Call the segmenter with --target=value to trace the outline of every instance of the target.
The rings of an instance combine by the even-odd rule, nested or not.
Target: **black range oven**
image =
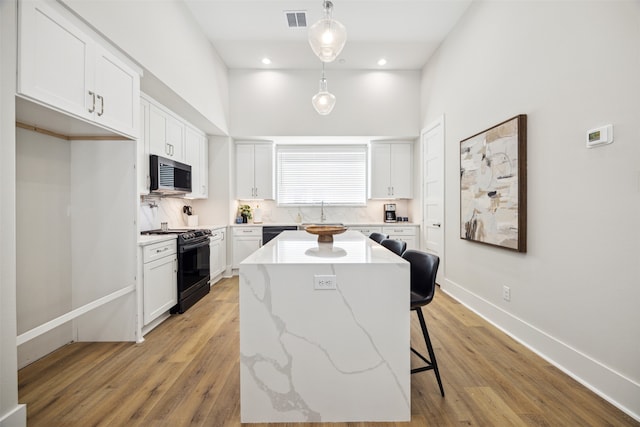
[[[170,229],[165,231],[161,230],[152,230],[141,233],[144,234],[178,234],[177,239],[178,265],[177,279],[178,293],[178,304],[171,309],[171,313],[182,313],[211,291],[210,290],[210,253],[209,238],[211,234],[211,230],[204,229],[200,230],[182,230]]]

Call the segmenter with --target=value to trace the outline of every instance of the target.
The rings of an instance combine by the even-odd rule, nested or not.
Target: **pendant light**
[[[324,17],[318,21],[309,28],[308,36],[309,42],[313,51],[319,58],[322,62],[333,62],[341,52],[345,45],[347,36],[345,27],[338,21],[332,19],[333,2],[326,0],[323,1]]]
[[[318,93],[313,96],[312,100],[312,104],[316,111],[321,115],[327,115],[331,112],[335,105],[336,97],[332,93],[328,92],[327,86],[327,82],[325,76],[324,65],[324,61],[322,64],[322,77],[320,81],[319,89]]]

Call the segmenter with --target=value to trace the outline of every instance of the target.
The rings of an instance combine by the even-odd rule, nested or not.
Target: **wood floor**
[[[211,293],[183,315],[173,316],[145,337],[145,343],[77,343],[69,345],[19,371],[19,402],[27,404],[28,426],[240,426],[239,380],[238,279],[225,279],[214,286]],[[520,345],[444,294],[440,291],[424,312],[440,366],[446,397],[441,398],[433,371],[412,375],[412,423],[380,423],[375,426],[638,426],[638,423]],[[412,342],[420,349],[424,349],[416,316],[412,314]],[[364,426],[372,423],[337,423],[329,426]]]

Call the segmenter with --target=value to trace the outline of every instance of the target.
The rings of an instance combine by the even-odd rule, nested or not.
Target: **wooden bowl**
[[[329,243],[333,242],[333,235],[340,234],[346,231],[348,229],[344,226],[326,225],[311,225],[304,228],[308,233],[318,235],[318,243]]]

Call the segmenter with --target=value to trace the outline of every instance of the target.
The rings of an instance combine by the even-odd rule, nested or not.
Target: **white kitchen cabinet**
[[[208,142],[205,134],[190,126],[186,126],[185,151],[185,163],[192,166],[192,192],[186,195],[189,198],[208,198]]]
[[[212,283],[213,284],[213,280],[219,279],[226,269],[226,228],[217,228],[212,230],[212,233],[210,239],[210,266],[211,272],[210,272]]]
[[[242,200],[255,199],[274,199],[273,182],[273,145],[269,143],[236,143],[236,199]]]
[[[137,145],[137,171],[138,193],[141,194],[149,194],[150,188],[149,159],[149,154],[150,150],[149,145],[149,115],[150,103],[146,100],[141,98],[140,103],[140,132]]]
[[[348,226],[349,231],[350,230],[357,231],[368,237],[372,232],[382,233],[382,227],[380,226]]]
[[[107,43],[80,21],[55,2],[24,1],[19,3],[19,49],[18,94],[57,110],[133,138],[138,137],[139,127],[140,73],[106,48]]]
[[[232,255],[233,259],[232,268],[239,268],[239,264],[248,256],[257,250],[262,246],[262,227],[248,226],[241,226],[239,227],[233,227],[233,245]]]
[[[185,161],[185,151],[184,153],[186,124],[168,112],[155,103],[151,103],[149,114],[149,127],[150,153],[184,163]]]
[[[406,242],[407,246],[407,249],[419,249],[419,244],[418,227],[414,226],[385,226],[381,228],[383,234],[389,235],[389,238]]]
[[[412,198],[412,155],[413,145],[407,142],[397,143],[383,143],[377,142],[371,144],[371,162],[370,191],[372,199],[405,199]]]
[[[177,304],[177,271],[176,240],[170,240],[157,243],[145,246],[143,252],[143,324],[147,325]]]

